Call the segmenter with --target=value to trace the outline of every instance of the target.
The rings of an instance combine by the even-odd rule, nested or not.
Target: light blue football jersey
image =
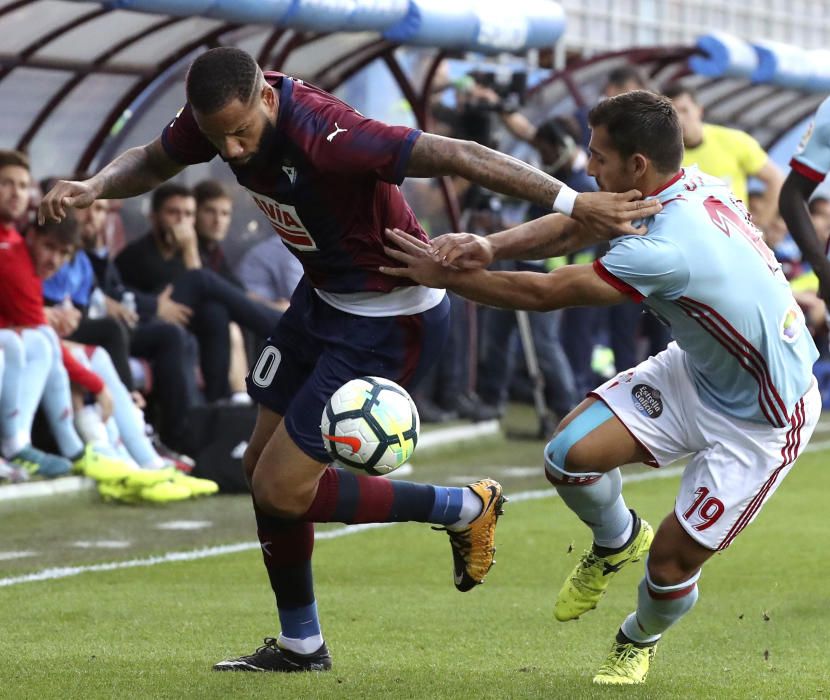
[[[703,401],[712,408],[741,419],[766,422],[779,428],[788,424],[795,405],[812,383],[812,367],[819,354],[778,262],[750,220],[745,209],[720,180],[688,167],[655,195],[665,206],[659,214],[646,221],[648,233],[642,236],[625,236],[612,241],[610,250],[594,267],[605,280],[644,303],[671,326],[674,338],[686,354],[687,366]]]
[[[806,132],[798,149],[790,162],[791,167],[797,172],[816,182],[821,182],[830,170],[830,97],[827,97],[820,105],[811,124]]]

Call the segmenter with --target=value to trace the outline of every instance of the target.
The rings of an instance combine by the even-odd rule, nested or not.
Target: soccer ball
[[[419,432],[419,418],[416,407],[408,393],[401,387],[388,379],[367,376],[349,381],[334,393],[325,406],[321,421],[321,432],[325,448],[332,460],[343,466],[350,467],[377,476],[388,474],[398,468],[410,458],[417,443]]]

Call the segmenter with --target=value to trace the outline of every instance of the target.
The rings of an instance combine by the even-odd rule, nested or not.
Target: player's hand
[[[60,180],[54,186],[42,199],[38,209],[38,222],[41,226],[48,221],[57,222],[65,218],[69,209],[74,208],[85,208],[89,206],[98,198],[99,192],[89,181],[68,181]]]
[[[102,420],[105,423],[113,414],[114,406],[112,397],[108,389],[104,386],[101,392],[95,396]]]
[[[462,270],[467,269],[485,269],[493,262],[493,252],[491,243],[484,237],[467,233],[451,233],[441,235],[430,241],[429,246],[436,261],[441,262],[444,266]]]
[[[624,193],[598,192],[581,193],[577,196],[571,216],[598,237],[605,240],[624,235],[640,235],[646,233],[646,227],[642,225],[634,227],[633,221],[653,216],[660,212],[663,206],[657,199],[643,200],[640,192],[635,189]]]
[[[172,285],[168,285],[159,295],[157,299],[157,316],[161,319],[167,322],[183,326],[187,325],[191,318],[193,311],[190,307],[172,300],[171,296],[173,290]]]
[[[403,267],[391,267],[383,266],[379,268],[381,273],[392,276],[408,278],[422,285],[439,288],[446,286],[449,270],[435,259],[428,244],[413,236],[399,229],[385,229],[386,237],[396,248],[384,246],[384,251],[388,256],[401,263]]]

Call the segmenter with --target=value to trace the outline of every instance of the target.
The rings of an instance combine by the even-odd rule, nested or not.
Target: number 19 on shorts
[[[695,492],[695,499],[691,505],[682,515],[685,520],[689,521],[696,512],[701,522],[693,526],[696,531],[703,531],[714,525],[724,512],[725,507],[722,501],[715,497],[709,497],[710,490],[705,487],[700,487]]]

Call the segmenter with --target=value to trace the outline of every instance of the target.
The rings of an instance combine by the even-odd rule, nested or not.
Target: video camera
[[[480,85],[492,89],[501,99],[501,105],[488,105],[493,111],[515,111],[523,104],[527,87],[528,74],[525,69],[502,70],[495,66],[493,70],[481,69],[470,71],[467,76]]]

